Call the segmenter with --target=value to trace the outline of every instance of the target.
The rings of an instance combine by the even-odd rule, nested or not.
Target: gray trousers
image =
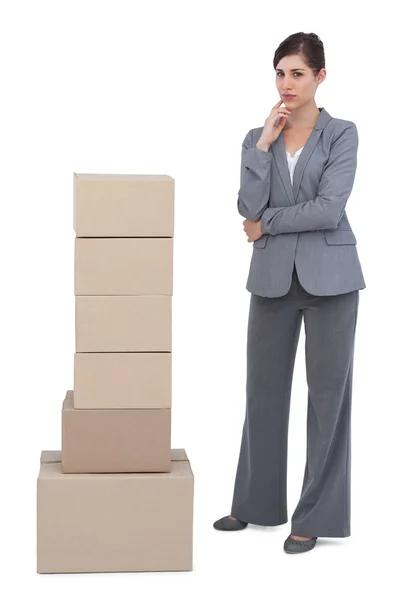
[[[294,267],[291,289],[285,296],[272,298],[251,294],[247,338],[247,364],[246,409],[231,511],[232,516],[249,523],[266,526],[280,525],[287,522],[287,466],[289,414],[293,372],[301,325],[303,317],[305,330],[305,354],[308,389],[307,436],[307,450],[304,477],[300,498],[291,520],[291,534],[307,537],[350,537],[351,404],[354,345],[359,299],[359,290],[332,296],[315,296],[306,292],[300,283]]]

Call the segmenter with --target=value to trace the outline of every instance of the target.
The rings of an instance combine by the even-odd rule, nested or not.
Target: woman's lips
[[[286,99],[292,99],[296,96],[294,95],[284,95],[283,97]]]

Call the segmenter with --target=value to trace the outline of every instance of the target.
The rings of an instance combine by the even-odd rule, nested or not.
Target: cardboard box
[[[62,409],[62,472],[67,473],[112,473],[135,472],[171,472],[171,409],[101,409],[83,410],[75,409],[73,405],[73,390],[68,390]]]
[[[130,571],[192,571],[194,477],[185,449],[172,449],[170,453],[172,461],[171,473],[115,474],[63,474],[61,470],[61,451],[43,451],[37,483],[37,573],[119,572]]]
[[[172,353],[164,352],[117,352],[112,353],[102,352],[98,353],[74,353],[74,409],[112,408],[128,409],[139,408],[171,408],[172,396]]]
[[[74,197],[73,214],[73,226],[77,237],[174,237],[174,192],[175,182],[173,178],[167,175],[117,174],[80,174],[74,173],[73,186]]]
[[[152,295],[144,296],[75,296],[75,352],[134,352],[138,351],[163,352],[172,352],[172,296]]]
[[[76,295],[173,295],[173,238],[75,238],[75,269],[74,290]]]

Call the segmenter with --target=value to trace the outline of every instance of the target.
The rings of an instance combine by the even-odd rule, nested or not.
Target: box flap
[[[56,463],[61,462],[61,450],[44,450],[41,454],[40,463]],[[185,449],[171,449],[171,461],[188,461],[188,458]]]
[[[163,180],[167,181],[170,180],[174,181],[174,178],[168,175],[164,174],[120,174],[112,173],[114,174],[106,173],[74,173],[74,177],[77,179],[89,181],[98,181],[100,182],[109,180],[112,181],[119,180],[123,181],[130,180],[134,181],[143,180],[153,181],[156,180]]]
[[[171,449],[171,460],[174,461],[188,461],[188,458],[185,450],[183,449]]]
[[[61,463],[61,450],[44,450],[43,452],[42,450],[40,462],[43,463]]]
[[[62,410],[70,410],[74,408],[74,397],[73,390],[68,390],[65,397],[64,402],[63,400]]]

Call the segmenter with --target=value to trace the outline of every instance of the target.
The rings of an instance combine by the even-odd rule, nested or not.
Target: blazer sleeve
[[[238,193],[237,206],[239,214],[249,220],[258,221],[261,217],[268,205],[270,194],[270,178],[272,154],[252,146],[253,129],[246,134],[242,144],[240,180],[240,188]]]
[[[320,180],[316,197],[305,202],[289,207],[267,208],[262,215],[260,226],[262,232],[274,235],[285,233],[330,229],[336,229],[345,210],[346,204],[353,187],[357,165],[358,135],[356,124],[350,123],[333,143],[330,150],[329,157]]]

